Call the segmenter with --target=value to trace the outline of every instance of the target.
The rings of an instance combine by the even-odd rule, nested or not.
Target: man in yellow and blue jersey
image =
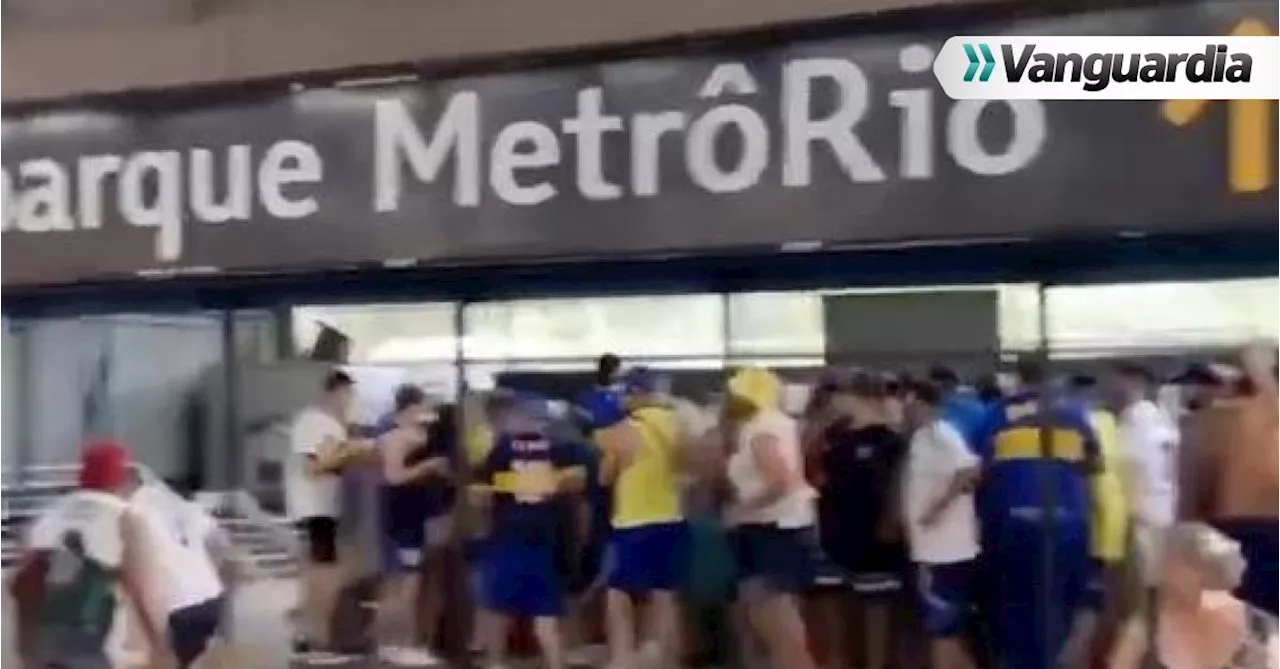
[[[559,618],[564,614],[563,577],[558,568],[559,532],[563,496],[582,491],[584,471],[565,442],[552,438],[547,429],[550,419],[546,400],[530,396],[515,396],[498,429],[493,445],[473,474],[473,493],[488,501],[491,528],[480,562],[479,602],[489,615],[485,627],[486,660],[490,666],[501,666],[505,656],[511,618],[533,619],[534,629],[546,663],[552,669],[566,669],[566,651]]]
[[[611,533],[606,561],[608,626],[611,661],[614,666],[633,666],[635,659],[661,666],[674,666],[678,628],[677,591],[681,588],[685,563],[686,530],[681,502],[680,469],[682,443],[678,418],[660,391],[660,378],[650,370],[639,366],[628,371],[622,381],[627,415],[620,421],[597,431],[596,440],[602,451],[600,470],[602,482],[613,489]],[[637,653],[635,634],[636,600],[648,599],[646,640]]]
[[[995,574],[994,610],[998,666],[1014,669],[1052,669],[1068,637],[1077,610],[1085,605],[1091,568],[1090,553],[1091,476],[1100,458],[1098,442],[1085,407],[1074,399],[1049,392],[1044,366],[1026,359],[1017,365],[1021,388],[995,406],[976,446],[986,466],[979,505],[987,554]]]

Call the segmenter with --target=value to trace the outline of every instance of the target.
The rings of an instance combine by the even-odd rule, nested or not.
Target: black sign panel
[[[1275,146],[1274,102],[1263,102],[1270,126],[1241,128],[1228,122],[1227,103],[1211,103],[1174,114],[1156,102],[957,102],[943,96],[930,70],[934,52],[950,33],[881,35],[798,43],[756,52],[637,60],[371,89],[314,90],[263,102],[138,117],[74,111],[5,120],[3,280],[11,284],[44,284],[154,272],[244,271],[341,267],[365,263],[502,262],[606,254],[694,253],[738,247],[857,244],[1000,237],[1031,238],[1272,226],[1277,217],[1274,154],[1267,150],[1243,187],[1229,177],[1247,157],[1230,154],[1228,133],[1255,133],[1266,148]],[[968,34],[1227,34],[1249,18],[1275,29],[1276,6],[1260,0],[1230,0],[964,28]]]

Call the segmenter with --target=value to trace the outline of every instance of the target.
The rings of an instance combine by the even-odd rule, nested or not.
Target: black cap
[[[1183,371],[1171,379],[1171,383],[1179,385],[1205,385],[1212,386],[1223,385],[1227,380],[1222,373],[1211,365],[1203,363],[1192,363]]]
[[[1068,381],[1069,387],[1075,390],[1091,390],[1097,386],[1097,380],[1094,376],[1086,374],[1077,374],[1071,376]]]
[[[953,369],[945,365],[939,364],[935,364],[928,369],[927,378],[930,382],[946,387],[959,385],[961,381],[958,373]]]

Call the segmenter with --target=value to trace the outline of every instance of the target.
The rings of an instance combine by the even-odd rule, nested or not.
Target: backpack
[[[86,553],[83,537],[79,531],[69,531],[63,537],[61,545],[51,552],[39,617],[39,629],[43,648],[57,656],[59,648],[86,648],[99,647],[104,644],[111,629],[117,602],[115,588],[118,578],[118,570],[103,565]]]

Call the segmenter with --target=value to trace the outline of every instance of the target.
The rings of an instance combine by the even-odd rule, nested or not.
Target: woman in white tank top
[[[745,368],[734,375],[727,384],[726,417],[738,426],[735,452],[729,458],[727,473],[734,500],[726,512],[726,523],[732,526],[739,573],[742,613],[764,644],[772,666],[793,669],[811,669],[815,667],[796,596],[812,584],[816,567],[814,493],[804,478],[798,423],[781,411],[782,384],[774,374],[761,368]]]

